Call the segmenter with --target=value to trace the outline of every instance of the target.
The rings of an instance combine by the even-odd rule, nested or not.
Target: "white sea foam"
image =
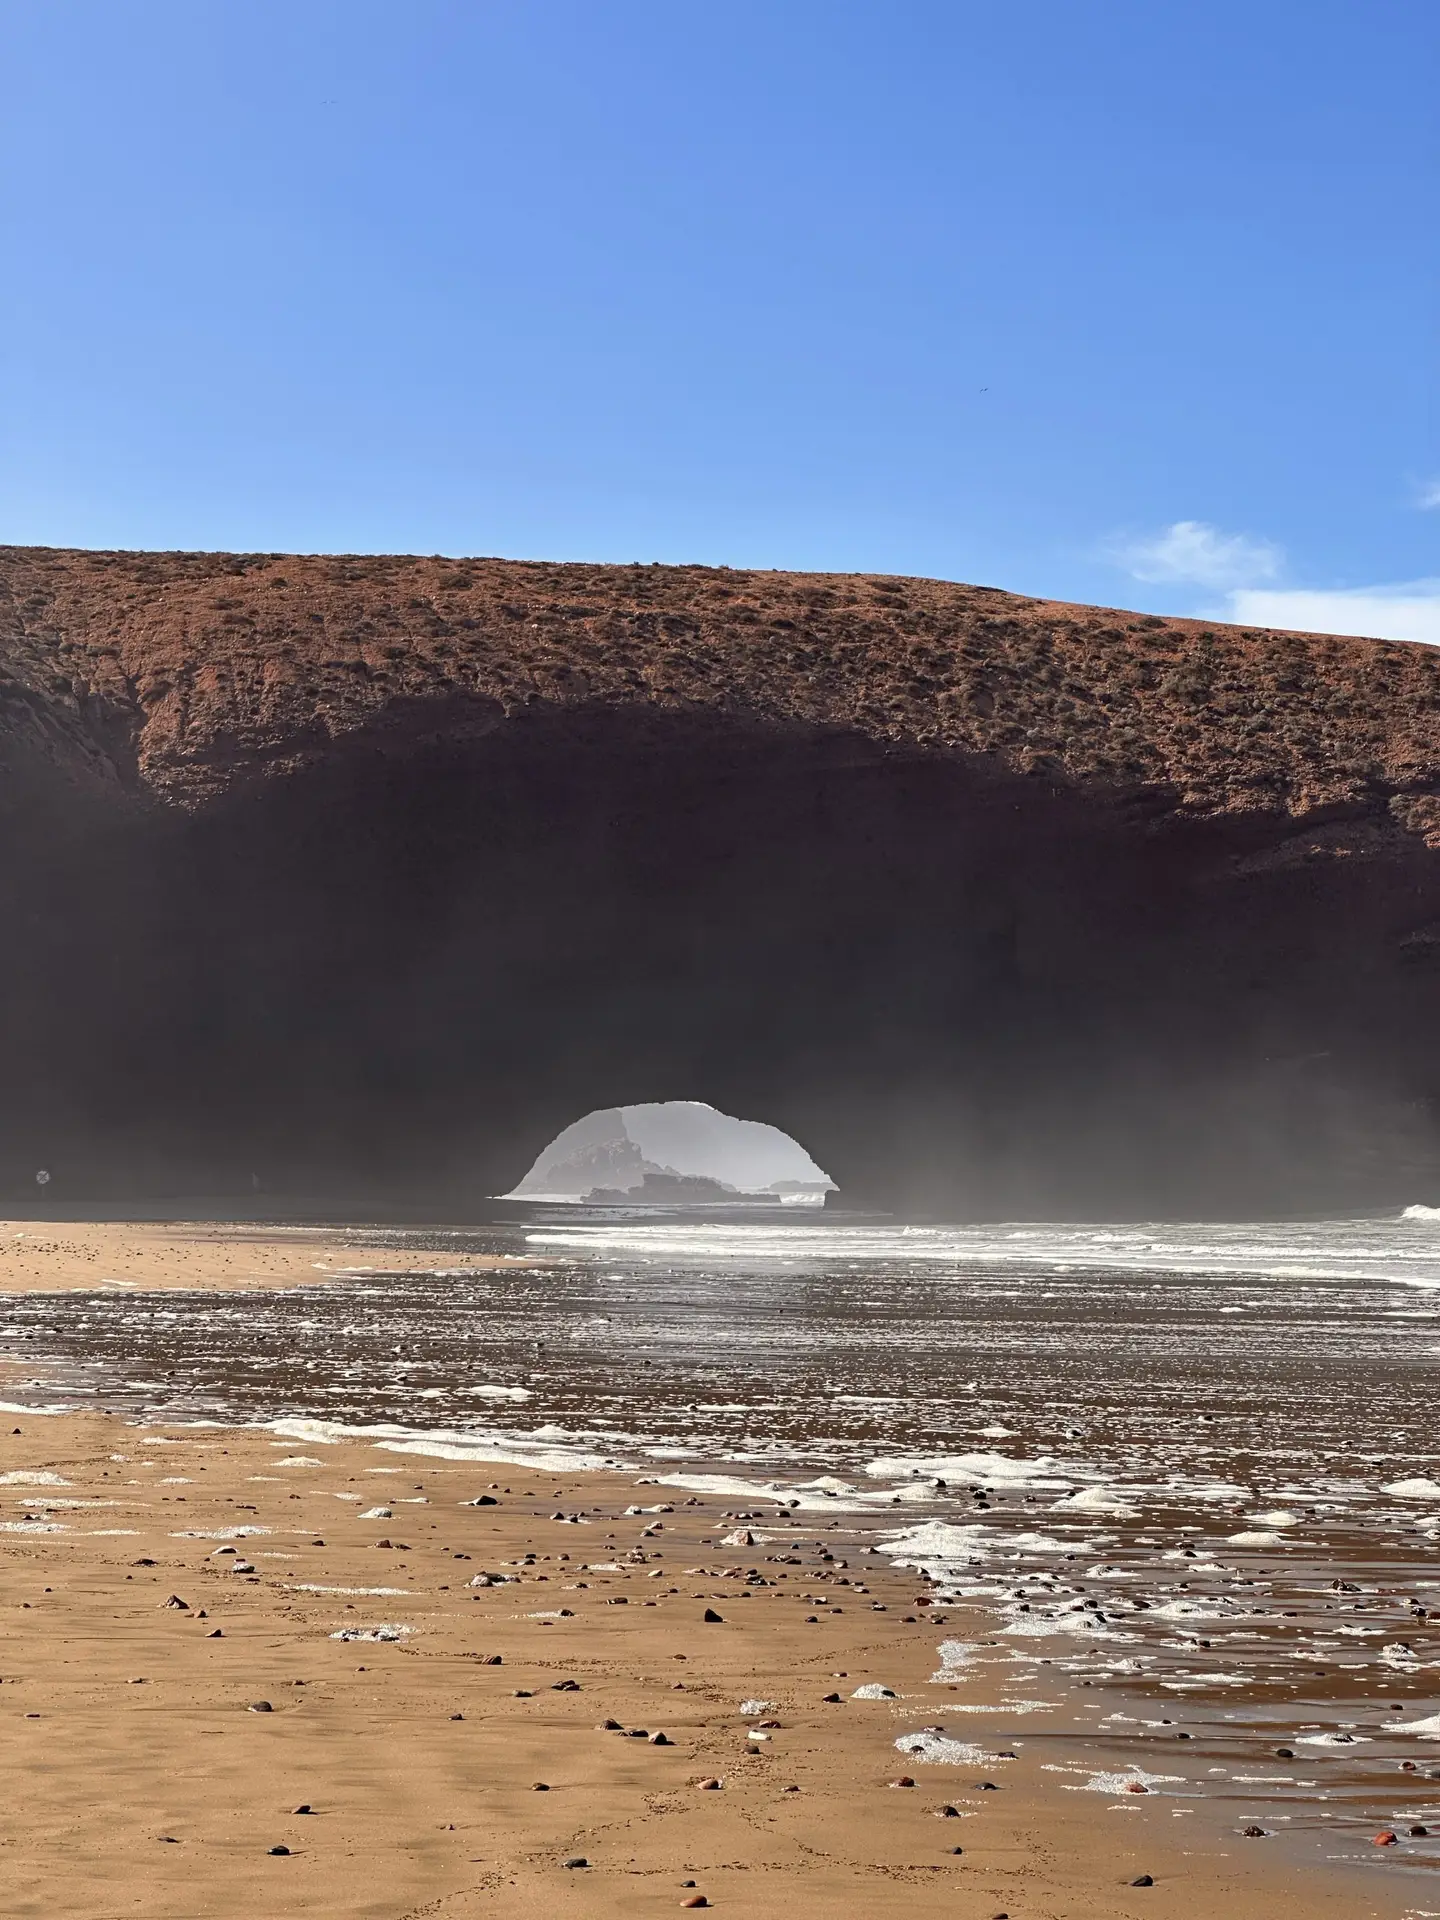
[[[1030,1714],[1058,1710],[1064,1703],[1058,1700],[1025,1699],[1008,1702],[987,1703],[952,1701],[946,1703],[945,1711],[949,1714],[972,1714],[978,1716],[989,1716],[1003,1714]]]
[[[1010,1489],[1067,1490],[1075,1478],[1089,1477],[1083,1471],[1065,1467],[1057,1474],[1060,1463],[1047,1455],[1028,1461],[990,1452],[975,1452],[959,1455],[911,1455],[882,1457],[868,1463],[865,1472],[872,1477],[893,1480],[905,1480],[920,1477],[963,1485],[1003,1485]]]
[[[342,1422],[300,1418],[287,1418],[271,1423],[270,1431],[313,1444],[371,1443],[387,1451],[460,1461],[508,1464],[549,1472],[604,1470],[620,1466],[620,1461],[578,1447],[553,1445],[552,1436],[560,1430],[542,1427],[530,1433],[444,1429],[425,1430],[389,1424],[375,1425],[348,1425]]]
[[[1383,1486],[1380,1490],[1390,1497],[1409,1500],[1432,1501],[1440,1497],[1440,1484],[1433,1479],[1420,1477],[1392,1482]]]
[[[953,1680],[960,1671],[973,1663],[975,1649],[971,1644],[953,1640],[946,1640],[936,1649],[943,1664],[931,1677],[932,1683],[944,1683]]]
[[[882,1538],[879,1544],[883,1553],[896,1565],[915,1567],[941,1575],[982,1561],[988,1557],[984,1542],[992,1531],[989,1527],[932,1520],[901,1533]]]
[[[904,1735],[894,1742],[896,1749],[923,1764],[954,1765],[991,1765],[1013,1756],[995,1754],[975,1744],[956,1740],[948,1736],[940,1729],[926,1729],[916,1733]]]
[[[69,1487],[72,1482],[53,1472],[44,1470],[18,1470],[0,1474],[0,1486]]]
[[[22,1498],[18,1503],[38,1511],[48,1512],[57,1509],[87,1509],[101,1507],[114,1507],[122,1503],[112,1499],[69,1498],[51,1495]]]
[[[728,1497],[763,1499],[786,1505],[793,1496],[790,1491],[772,1483],[767,1485],[733,1476],[700,1473],[696,1474],[670,1474],[657,1476],[653,1484],[674,1487],[686,1491],[711,1493]]]
[[[1427,1739],[1440,1739],[1440,1712],[1427,1718],[1409,1722],[1398,1720],[1384,1723],[1387,1731],[1415,1734]]]
[[[1165,1786],[1186,1784],[1183,1776],[1169,1776],[1150,1773],[1138,1766],[1128,1770],[1096,1773],[1079,1786],[1066,1790],[1101,1792],[1111,1795],[1152,1793]]]
[[[866,1683],[853,1691],[850,1698],[858,1700],[872,1700],[893,1699],[898,1697],[893,1689],[881,1683]]]
[[[179,1539],[232,1540],[258,1535],[267,1535],[272,1531],[269,1527],[256,1525],[242,1525],[208,1530],[188,1530],[172,1533],[170,1537]]]
[[[1102,1487],[1091,1487],[1064,1497],[1054,1503],[1054,1511],[1066,1510],[1131,1518],[1139,1517],[1140,1509],[1129,1503],[1113,1490]]]
[[[290,1585],[290,1591],[334,1595],[364,1597],[413,1597],[413,1591],[388,1587],[377,1587],[359,1588],[308,1583]]]

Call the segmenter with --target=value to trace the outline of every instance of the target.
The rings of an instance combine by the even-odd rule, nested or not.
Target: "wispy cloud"
[[[1245,625],[1390,639],[1440,645],[1440,578],[1405,583],[1339,590],[1278,589],[1270,590],[1243,588],[1229,592],[1225,609],[1215,609],[1210,616]]]
[[[1422,510],[1433,509],[1440,509],[1440,478],[1421,484],[1417,491],[1417,504]]]
[[[1218,589],[1246,587],[1277,578],[1284,560],[1283,550],[1272,543],[1243,534],[1227,534],[1207,522],[1181,519],[1151,538],[1119,541],[1110,546],[1109,555],[1140,581],[1193,584]]]
[[[1285,559],[1283,549],[1269,541],[1238,533],[1227,533],[1204,521],[1180,520],[1149,537],[1116,540],[1106,550],[1107,557],[1140,581],[1207,587],[1223,593],[1223,604],[1197,607],[1198,616],[1245,625],[1440,644],[1440,578],[1339,589],[1279,586]],[[1421,487],[1417,497],[1421,507],[1440,508],[1440,480]]]

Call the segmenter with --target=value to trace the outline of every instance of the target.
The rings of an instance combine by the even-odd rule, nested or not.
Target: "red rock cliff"
[[[600,1106],[685,1096],[787,1127],[857,1199],[952,1214],[1251,1212],[1398,1204],[1440,1192],[1440,657],[1420,647],[1165,620],[920,580],[438,559],[78,553],[9,549],[0,557],[0,1030],[9,1087],[0,1125],[0,1191],[26,1192],[38,1165],[55,1168],[54,1194],[284,1190],[459,1208],[512,1182],[560,1125]]]

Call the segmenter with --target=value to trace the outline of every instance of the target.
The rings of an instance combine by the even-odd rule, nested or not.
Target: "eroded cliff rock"
[[[6,735],[73,758],[74,768],[192,806],[254,776],[309,764],[357,729],[388,727],[406,736],[465,724],[481,730],[534,705],[601,711],[617,707],[735,716],[772,725],[847,729],[875,742],[930,753],[1002,754],[1020,770],[1170,789],[1187,808],[1310,810],[1387,791],[1424,798],[1399,809],[1405,825],[1430,831],[1440,810],[1440,662],[1430,650],[1393,643],[1252,630],[1043,601],[941,581],[658,566],[616,567],[381,557],[94,553],[0,549],[0,639]]]
[[[0,1186],[17,1193],[53,1162],[56,1192],[246,1190],[413,1196],[449,1206],[510,1186],[558,1127],[593,1107],[695,1097],[786,1128],[857,1198],[938,1212],[1099,1214],[1378,1205],[1425,1196],[1440,1175],[1435,1107],[1440,1088],[1440,659],[1426,648],[1149,618],[920,580],[435,559],[76,553],[9,549],[0,554],[0,966],[8,1082],[0,1118]]]

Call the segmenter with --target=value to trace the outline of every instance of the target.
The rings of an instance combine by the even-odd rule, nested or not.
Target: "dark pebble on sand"
[[[564,1867],[568,1869],[581,1869],[588,1868],[589,1864],[588,1858],[581,1856],[575,1856],[564,1860]]]
[[[1137,1887],[1153,1886],[1154,1882],[1153,1877],[1148,1874],[1142,1874],[1131,1880],[1130,1885]]]
[[[293,1815],[309,1815],[313,1813],[313,1806],[309,1803],[301,1803],[292,1809]]]
[[[268,1852],[270,1856],[288,1856],[291,1850],[286,1846],[282,1845],[278,1845],[270,1848]]]
[[[716,1611],[707,1607],[702,1614],[702,1620],[706,1623],[723,1623],[723,1617]]]
[[[267,1714],[274,1711],[272,1704],[263,1700],[250,1703],[247,1710],[253,1713],[260,1713]]]

